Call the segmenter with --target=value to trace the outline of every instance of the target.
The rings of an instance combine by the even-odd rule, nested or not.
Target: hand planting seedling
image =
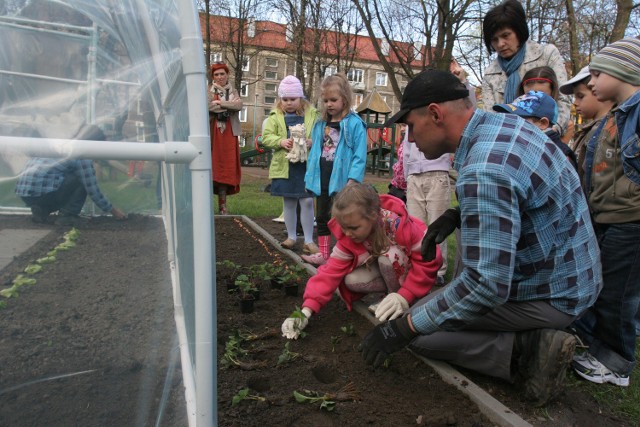
[[[267,399],[263,397],[256,395],[249,394],[249,388],[245,388],[240,390],[237,394],[233,396],[232,401],[232,406],[239,404],[241,401],[246,400],[253,400],[265,402]]]
[[[311,312],[307,315],[300,307],[296,306],[294,311],[290,314],[287,320],[291,319],[290,320],[291,325],[286,325],[292,329],[285,334],[283,329],[283,334],[288,338],[295,336],[296,340],[298,337],[303,338],[308,334],[302,330],[308,325],[308,317],[310,317]],[[303,310],[309,310],[307,307]],[[286,326],[283,323],[283,328]]]
[[[320,403],[320,409],[324,409],[328,411],[332,411],[337,403],[335,402],[344,401],[355,401],[358,397],[358,393],[354,385],[350,382],[335,393],[325,393],[309,390],[303,390],[304,393],[296,391],[292,392],[297,403]]]

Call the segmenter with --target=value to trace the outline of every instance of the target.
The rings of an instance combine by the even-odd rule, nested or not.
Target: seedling
[[[302,311],[300,307],[296,306],[295,309],[289,316],[291,318],[304,320],[306,317],[304,313]],[[307,334],[304,330],[300,329],[298,325],[295,325],[294,328],[300,338],[304,338]]]
[[[244,274],[239,274],[234,282],[240,291],[242,298],[246,298],[250,295],[253,295],[253,292],[257,290],[257,289],[251,281],[248,275]]]
[[[232,399],[232,406],[239,404],[241,401],[246,400],[266,401],[267,399],[261,396],[249,394],[249,388],[244,388],[239,391]]]
[[[336,402],[343,401],[354,401],[358,399],[358,394],[352,382],[350,382],[335,393],[325,393],[309,390],[303,390],[303,393],[296,391],[292,392],[297,403],[320,403],[320,409],[324,409],[328,411],[332,411],[335,408]]]
[[[335,353],[336,348],[337,344],[339,344],[342,338],[339,336],[331,336],[332,352]]]
[[[348,336],[355,336],[356,334],[355,328],[354,328],[353,324],[349,324],[348,326],[344,326],[340,327],[340,330],[345,334]]]
[[[42,270],[42,266],[39,264],[30,264],[24,269],[25,273],[30,274],[30,275],[35,274],[41,271]]]
[[[216,263],[217,266],[225,270],[229,278],[229,280],[234,281],[239,274],[241,269],[241,265],[237,264],[232,261],[228,260],[224,260]]]
[[[284,364],[295,360],[301,357],[303,355],[302,354],[295,352],[291,351],[289,348],[290,343],[291,342],[287,341],[284,346],[283,352],[282,352],[278,358],[278,360],[277,365]]]
[[[249,355],[250,351],[241,347],[244,342],[256,340],[274,336],[275,332],[272,330],[268,330],[262,334],[255,334],[248,332],[243,333],[239,330],[235,330],[233,335],[229,336],[228,340],[225,344],[225,352],[220,361],[221,365],[225,367],[235,366],[245,370],[252,370],[268,366],[265,361],[259,361],[255,362],[240,360],[245,356]]]

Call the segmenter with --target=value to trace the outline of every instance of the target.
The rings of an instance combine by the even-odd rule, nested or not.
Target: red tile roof
[[[335,56],[337,52],[337,45],[349,43],[352,47],[355,43],[355,52],[357,61],[379,62],[371,38],[367,36],[340,33],[323,29],[321,51],[328,56]],[[243,35],[246,46],[278,51],[291,51],[295,47],[293,43],[287,41],[286,34],[286,25],[268,21],[255,21],[255,37],[248,37],[245,30]],[[211,43],[229,43],[231,37],[235,37],[238,31],[239,19],[215,15],[210,15]],[[305,29],[305,51],[311,52],[315,34],[313,29]],[[396,47],[403,52],[413,52],[413,46],[403,42],[395,42]],[[204,40],[206,36],[205,15],[200,13],[200,21]],[[398,64],[397,57],[391,51],[388,60],[394,64]],[[419,68],[424,65],[422,60],[413,60],[412,66]]]

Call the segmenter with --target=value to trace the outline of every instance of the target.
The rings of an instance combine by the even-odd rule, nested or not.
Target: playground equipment
[[[396,153],[395,147],[398,142],[396,135],[396,125],[392,128],[385,128],[384,124],[391,112],[390,108],[374,88],[363,100],[356,110],[366,123],[368,139],[368,156],[367,169],[372,173],[376,173],[379,177],[383,173],[388,173],[392,170]]]

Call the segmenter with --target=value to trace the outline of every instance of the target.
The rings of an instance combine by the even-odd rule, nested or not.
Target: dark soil
[[[171,286],[163,223],[155,218],[133,216],[125,222],[100,217],[77,227],[81,233],[75,248],[59,253],[57,261],[36,275],[37,285],[20,287],[20,298],[7,300],[0,313],[0,426],[99,426],[152,425],[187,426],[187,418],[175,332]],[[298,297],[286,297],[283,290],[264,286],[252,314],[241,314],[237,297],[227,292],[223,272],[219,270],[217,288],[218,310],[218,358],[222,362],[227,340],[238,331],[264,337],[242,343],[244,369],[233,365],[218,368],[218,419],[221,426],[376,426],[405,425],[456,426],[492,425],[462,393],[442,381],[434,371],[407,352],[398,352],[387,369],[372,370],[364,364],[356,347],[373,325],[359,314],[347,311],[343,303],[335,298],[308,324],[306,337],[289,343],[289,350],[302,356],[288,363],[277,364],[287,342],[279,333],[281,323],[301,301],[302,288]],[[578,389],[570,389],[556,402],[539,411],[519,399],[518,390],[506,383],[478,376],[470,378],[535,426],[624,426],[632,424],[616,417]],[[244,266],[278,260],[292,261],[247,225],[234,218],[215,218],[217,260],[229,259]],[[0,217],[0,229],[49,228],[50,234],[0,272],[0,289],[6,288],[25,267],[61,242],[65,227],[32,224],[27,216]],[[333,393],[350,386],[356,393],[355,400],[337,401],[332,412],[320,408],[320,404],[295,403],[293,392]],[[254,220],[278,240],[283,240],[284,225],[272,222],[270,217]],[[232,398],[243,389],[260,400],[246,399],[232,406]]]
[[[0,426],[30,426],[187,426],[187,416],[173,313],[172,291],[168,265],[166,236],[162,221],[156,218],[131,216],[127,221],[96,218],[77,227],[80,232],[76,248],[58,252],[56,262],[47,265],[35,276],[37,284],[21,286],[18,298],[0,299],[7,304],[0,312]],[[33,224],[27,216],[0,217],[0,228],[27,229],[33,228],[52,229],[46,237],[0,272],[1,289],[9,287],[13,279],[28,265],[63,241],[61,236],[71,228]]]

